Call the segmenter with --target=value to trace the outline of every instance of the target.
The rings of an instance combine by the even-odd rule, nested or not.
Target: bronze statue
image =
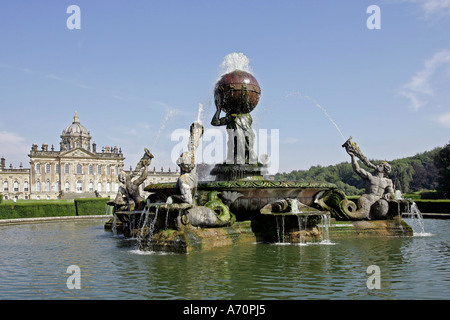
[[[227,147],[228,145],[227,163],[234,164],[256,163],[257,158],[253,148],[255,137],[252,127],[252,118],[250,113],[256,106],[259,100],[261,91],[257,80],[249,73],[240,70],[236,70],[222,76],[220,80],[216,84],[214,96],[215,96],[216,112],[211,122],[212,126],[226,126],[228,137]],[[225,117],[219,117],[222,111],[226,113]]]

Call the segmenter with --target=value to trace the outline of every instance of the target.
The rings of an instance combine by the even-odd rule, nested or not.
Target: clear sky
[[[211,128],[210,120],[214,112],[213,90],[223,58],[231,52],[245,53],[262,90],[260,103],[252,114],[255,129],[279,129],[280,172],[338,163],[350,159],[341,146],[345,141],[335,126],[340,129],[345,139],[351,136],[369,158],[391,160],[412,155],[445,145],[450,139],[450,0],[341,0],[292,1],[257,0],[224,1],[212,0],[156,1],[4,0],[0,5],[0,154],[16,168],[21,161],[28,168],[28,154],[32,143],[53,145],[58,149],[62,130],[72,122],[75,110],[98,146],[120,146],[126,158],[125,167],[134,166],[147,146],[155,156],[152,166],[176,169],[170,152],[178,142],[170,139],[173,130],[189,127],[196,118],[199,103],[204,105],[205,129]],[[65,12],[70,5],[80,6],[81,29],[68,29],[66,22],[72,14]],[[374,12],[366,13],[370,4],[380,7],[380,29],[368,29],[366,22]],[[322,105],[321,109],[305,95]]]

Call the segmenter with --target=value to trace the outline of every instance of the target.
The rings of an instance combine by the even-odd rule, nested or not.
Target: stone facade
[[[30,168],[23,168],[21,163],[19,169],[6,166],[6,159],[2,156],[0,166],[0,181],[2,185],[0,191],[5,199],[47,199],[93,197],[97,196],[114,198],[119,188],[118,174],[124,169],[124,156],[120,148],[106,146],[98,153],[96,143],[91,143],[92,138],[89,132],[79,121],[78,115],[75,114],[72,124],[65,128],[61,134],[60,151],[55,150],[53,146],[49,149],[47,144],[43,144],[39,149],[37,143],[32,145],[29,155],[30,161]],[[142,187],[149,184],[167,182],[175,182],[179,176],[178,172],[164,171],[162,167],[160,172],[154,168],[149,173],[148,177]]]

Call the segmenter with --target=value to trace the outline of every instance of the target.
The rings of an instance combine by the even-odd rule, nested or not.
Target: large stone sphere
[[[254,76],[247,72],[240,70],[236,70],[226,74],[221,77],[216,84],[214,94],[216,107],[219,107],[228,114],[239,114],[250,113],[255,108],[259,101],[261,90],[257,81]]]

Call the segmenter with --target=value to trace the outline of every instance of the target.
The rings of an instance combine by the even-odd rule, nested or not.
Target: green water
[[[220,248],[211,251],[189,254],[144,254],[137,250],[135,240],[128,240],[104,230],[104,220],[89,220],[0,226],[0,239],[2,243],[0,254],[0,299],[212,299],[216,300],[231,299],[425,299],[450,299],[450,220],[425,220],[425,229],[431,236],[333,240],[333,244],[288,245],[254,244]],[[80,267],[80,289],[68,289],[67,280],[70,275],[66,270],[71,264]],[[380,289],[369,289],[367,268],[375,264],[380,270]]]

